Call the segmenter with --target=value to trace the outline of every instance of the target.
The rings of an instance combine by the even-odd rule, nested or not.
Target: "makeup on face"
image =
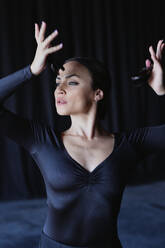
[[[67,104],[67,102],[68,101],[64,100],[65,99],[61,97],[57,97],[56,102],[58,105],[62,105],[60,104],[64,105],[62,104]]]

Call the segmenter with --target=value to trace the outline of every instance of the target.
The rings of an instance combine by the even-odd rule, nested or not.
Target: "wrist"
[[[164,95],[165,94],[165,90],[164,86],[163,86],[156,88],[152,87],[156,94],[159,95]]]
[[[39,75],[39,74],[35,68],[36,67],[32,64],[31,63],[30,68],[32,75],[36,76]]]

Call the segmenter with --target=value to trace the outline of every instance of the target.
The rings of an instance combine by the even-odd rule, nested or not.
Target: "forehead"
[[[87,68],[83,65],[76,61],[72,61],[68,62],[63,65],[64,69],[65,70],[59,69],[58,74],[59,77],[64,77],[72,74],[76,74],[77,75],[81,78],[87,79],[87,78],[91,79],[91,77],[90,73]]]

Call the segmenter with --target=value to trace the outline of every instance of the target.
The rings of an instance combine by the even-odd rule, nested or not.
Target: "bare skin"
[[[65,70],[59,70],[59,73],[57,77],[57,87],[54,93],[57,112],[60,115],[69,115],[71,118],[71,127],[60,135],[66,149],[70,156],[75,160],[83,167],[90,172],[91,172],[113,152],[115,140],[113,134],[109,133],[101,127],[99,122],[97,119],[97,104],[104,96],[102,90],[98,89],[94,91],[91,86],[91,77],[87,68],[77,62],[72,61],[63,65]],[[51,48],[51,43],[58,34],[58,31],[54,32],[45,39],[46,23],[43,21],[40,30],[38,24],[35,24],[35,37],[38,44],[34,60],[31,65],[32,74],[39,75],[45,68],[48,55],[56,52],[62,48],[62,44],[52,47]],[[165,90],[163,84],[163,72],[161,64],[161,58],[164,45],[163,41],[161,39],[157,45],[156,54],[151,45],[149,50],[153,64],[152,74],[148,82],[155,92],[159,95],[165,94]],[[146,60],[146,67],[150,66],[149,60]],[[58,102],[63,100],[63,104]]]
[[[114,135],[107,132],[101,127],[96,117],[97,109],[97,102],[103,98],[103,92],[99,89],[95,91],[93,90],[91,85],[92,79],[89,72],[87,68],[77,62],[73,61],[65,64],[63,66],[65,70],[60,70],[56,80],[57,86],[54,94],[56,101],[56,110],[59,115],[69,115],[71,118],[71,126],[67,131],[63,132],[61,137],[64,145],[67,151],[71,157],[87,170],[91,172],[103,161],[112,153],[114,145]],[[59,99],[65,100],[67,104],[58,104]],[[71,76],[76,75],[78,76]]]
[[[86,68],[78,63],[71,62],[64,65],[65,71],[60,70],[58,77],[61,77],[56,81],[59,85],[54,92],[57,112],[61,115],[67,115],[71,116],[72,124],[70,128],[61,134],[61,138],[66,149],[72,158],[76,160],[79,164],[91,172],[99,164],[111,154],[114,146],[114,138],[113,134],[110,134],[101,128],[96,118],[97,107],[97,103],[103,96],[103,92],[100,90],[93,91],[91,87],[91,76]],[[62,44],[51,48],[51,41],[58,35],[58,31],[54,32],[45,39],[46,23],[43,21],[40,30],[38,24],[35,24],[35,37],[38,45],[34,59],[31,65],[31,70],[33,74],[38,75],[43,71],[46,65],[46,59],[48,55],[57,51],[62,48]],[[57,97],[64,97],[68,104],[62,105],[57,105]],[[67,78],[64,77],[72,74],[76,74],[80,76]],[[77,82],[78,84],[72,84],[69,82]]]
[[[96,138],[96,137],[91,140],[90,141],[85,138],[78,136],[74,136],[66,131],[62,134],[62,138],[65,148],[71,157],[76,161],[83,167],[88,171],[91,172],[102,162],[112,153],[114,146],[114,136],[110,134],[100,135],[100,136]]]

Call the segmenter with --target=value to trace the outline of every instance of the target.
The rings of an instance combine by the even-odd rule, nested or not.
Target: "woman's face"
[[[90,74],[87,68],[79,63],[75,61],[70,61],[63,65],[63,66],[65,70],[60,69],[56,79],[56,88],[54,92],[56,109],[58,114],[61,115],[71,115],[88,114],[88,113],[92,106],[95,102],[95,92],[92,88],[91,83],[92,85],[92,79]]]

